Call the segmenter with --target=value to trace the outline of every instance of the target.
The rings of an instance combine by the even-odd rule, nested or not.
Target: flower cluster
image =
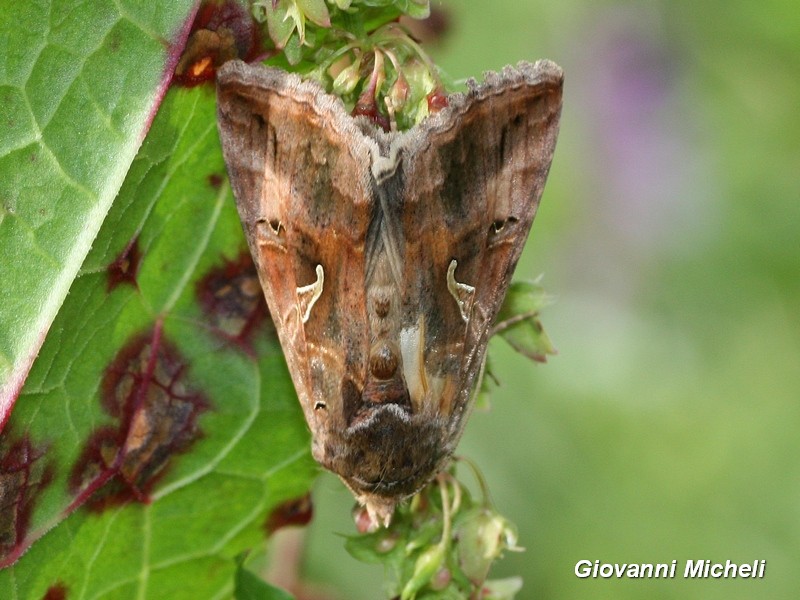
[[[437,69],[425,52],[398,20],[402,17],[422,19],[430,14],[429,0],[254,0],[253,9],[255,18],[265,24],[270,39],[280,53],[268,62],[318,80],[327,90],[339,96],[354,116],[364,115],[387,131],[409,129],[424,118],[447,104],[443,83]]]
[[[481,501],[476,500],[456,478],[452,470],[438,476],[434,482],[418,494],[407,505],[398,507],[389,528],[377,528],[365,515],[364,508],[356,508],[356,524],[365,533],[348,538],[346,547],[352,555],[362,561],[383,564],[387,573],[387,596],[404,600],[423,599],[469,598],[477,600],[510,600],[521,587],[520,578],[486,581],[491,564],[506,550],[518,551],[516,528],[491,506],[481,476]]]

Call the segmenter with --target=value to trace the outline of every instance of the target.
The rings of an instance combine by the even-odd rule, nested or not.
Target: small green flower
[[[402,591],[401,596],[401,600],[412,600],[421,589],[430,583],[441,567],[443,565],[446,553],[446,544],[440,543],[423,551],[416,561],[413,575],[408,581]]]
[[[362,79],[361,68],[361,59],[359,56],[355,62],[341,70],[333,82],[333,93],[340,96],[344,96],[353,92]]]
[[[517,547],[517,532],[515,526],[506,519],[491,509],[484,507],[478,509],[460,523],[455,532],[455,536],[458,540],[458,561],[462,571],[476,585],[483,583],[493,562],[506,550],[516,551],[521,549]]]

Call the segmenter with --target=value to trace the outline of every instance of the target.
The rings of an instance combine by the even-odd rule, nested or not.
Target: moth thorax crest
[[[391,305],[391,299],[383,295],[379,296],[376,294],[373,298],[373,312],[378,318],[383,319],[387,317],[390,311]]]

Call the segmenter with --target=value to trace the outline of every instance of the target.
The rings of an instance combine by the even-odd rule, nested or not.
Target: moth
[[[311,435],[313,456],[321,465],[339,475],[376,522],[388,523],[397,503],[418,491],[446,465],[457,444],[470,411],[473,391],[484,361],[489,334],[535,215],[555,149],[561,106],[563,74],[556,64],[544,60],[487,74],[482,85],[470,80],[468,93],[449,95],[449,105],[406,132],[385,132],[364,117],[352,118],[338,98],[327,94],[317,84],[276,69],[231,60],[217,73],[218,123],[225,160],[243,227]]]

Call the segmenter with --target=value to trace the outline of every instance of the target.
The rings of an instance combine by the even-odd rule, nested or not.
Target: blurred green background
[[[498,341],[491,345],[502,386],[489,413],[474,413],[459,450],[478,461],[488,479],[498,509],[518,525],[525,554],[508,554],[494,569],[493,576],[523,575],[522,599],[794,598],[800,588],[800,435],[800,317],[800,14],[795,1],[735,2],[641,2],[433,0],[448,16],[447,36],[431,49],[439,64],[457,80],[524,59],[551,58],[565,68],[566,80],[561,134],[550,178],[517,278],[544,276],[543,284],[558,301],[543,313],[543,321],[560,353],[544,365],[533,365]],[[338,590],[338,598],[375,600],[382,581],[381,569],[352,560],[333,531],[352,533],[350,496],[334,478],[325,476],[318,485],[306,559],[307,578]],[[662,562],[704,559],[743,562],[768,560],[764,580],[579,580],[573,570],[581,558],[609,562]]]

